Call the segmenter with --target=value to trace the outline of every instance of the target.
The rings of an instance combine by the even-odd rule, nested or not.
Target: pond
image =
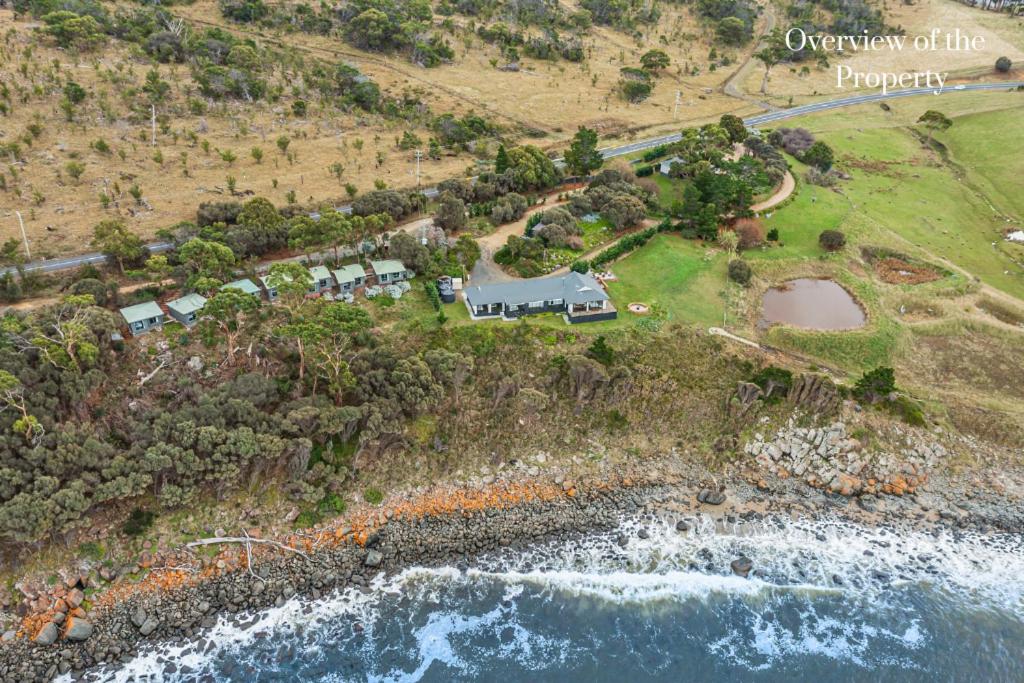
[[[827,330],[847,330],[862,327],[867,320],[864,311],[848,291],[832,280],[803,278],[789,281],[780,286],[769,289],[763,297],[761,327],[779,323],[808,329]]]

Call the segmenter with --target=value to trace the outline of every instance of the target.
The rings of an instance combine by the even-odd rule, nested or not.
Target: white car
[[[963,90],[965,89],[965,85],[957,85],[959,86],[955,86],[954,90]]]

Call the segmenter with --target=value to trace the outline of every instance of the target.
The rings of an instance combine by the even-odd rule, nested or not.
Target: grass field
[[[669,234],[657,235],[645,246],[611,266],[618,280],[609,284],[609,291],[621,317],[628,319],[634,316],[625,310],[629,303],[644,303],[654,307],[655,312],[663,312],[669,320],[692,322],[708,325],[721,324],[724,304],[722,293],[727,287],[725,254],[720,251],[701,246],[696,242]]]
[[[969,176],[985,193],[1000,210],[1012,215],[1019,225],[1024,225],[1024,194],[1021,190],[1024,177],[1024,133],[1021,129],[1021,109],[1009,109],[995,112],[985,112],[957,117],[954,126],[938,135],[938,139],[946,145],[953,161],[965,168]]]

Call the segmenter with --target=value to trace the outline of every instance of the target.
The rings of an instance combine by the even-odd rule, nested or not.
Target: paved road
[[[807,114],[873,102],[912,96],[932,94],[939,95],[973,91],[1004,91],[1018,87],[1024,87],[1024,81],[1011,82],[967,84],[939,89],[921,88],[892,91],[885,94],[876,93],[853,96],[804,105],[757,115],[744,119],[744,123],[750,128]],[[25,266],[26,271],[54,272],[106,261],[102,254],[92,253],[75,256],[33,262]],[[667,135],[649,138],[624,145],[600,150],[603,157],[608,159],[626,155],[678,141],[680,137],[679,132]],[[148,245],[151,252],[159,252],[169,250],[173,245],[167,242],[156,242]],[[438,190],[433,187],[422,191],[429,197],[437,196]],[[350,214],[351,206],[341,206],[337,209]],[[16,271],[11,267],[0,269],[0,274]],[[312,217],[317,218],[319,214],[313,213]]]

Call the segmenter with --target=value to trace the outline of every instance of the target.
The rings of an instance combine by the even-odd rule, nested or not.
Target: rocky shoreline
[[[11,639],[9,631],[0,647],[0,682],[48,681],[66,672],[80,680],[92,680],[149,647],[198,640],[221,616],[278,607],[296,594],[316,600],[340,588],[366,586],[380,572],[391,574],[411,566],[460,566],[483,554],[503,549],[513,551],[546,541],[563,541],[616,527],[622,518],[640,512],[679,518],[679,530],[686,531],[688,518],[705,514],[724,523],[773,517],[835,516],[868,526],[881,525],[987,533],[1024,531],[1024,507],[1019,496],[982,483],[940,473],[921,479],[913,489],[863,488],[854,496],[795,477],[762,478],[763,469],[751,469],[718,479],[672,455],[612,477],[572,483],[565,476],[522,463],[522,471],[509,471],[501,481],[470,481],[467,488],[432,491],[429,505],[408,502],[373,512],[370,517],[319,530],[317,537],[302,534],[279,541],[252,538],[252,544],[227,546],[215,558],[204,557],[195,576],[173,566],[173,557],[150,570],[151,577],[164,570],[178,581],[156,581],[147,588],[121,579],[105,589],[106,600],[82,610],[83,584],[69,586],[58,607]],[[800,449],[779,449],[780,457],[766,440],[756,439],[754,447],[774,464]],[[719,570],[746,576],[752,569],[742,557]],[[822,443],[846,443],[837,430],[823,431]],[[819,440],[817,432],[786,433],[786,438]]]
[[[277,607],[297,594],[315,599],[348,586],[364,586],[379,572],[393,573],[411,565],[437,566],[465,562],[482,553],[612,528],[622,516],[636,511],[648,500],[653,488],[638,484],[579,491],[571,489],[554,498],[530,500],[504,507],[487,507],[410,518],[395,516],[357,541],[302,552],[261,553],[249,568],[228,570],[177,588],[141,592],[89,613],[89,621],[74,614],[76,607],[42,628],[57,641],[47,644],[35,643],[36,634],[4,643],[0,651],[0,682],[9,683],[44,682],[69,672],[83,680],[92,679],[101,667],[128,661],[146,645],[194,640],[221,615]]]

